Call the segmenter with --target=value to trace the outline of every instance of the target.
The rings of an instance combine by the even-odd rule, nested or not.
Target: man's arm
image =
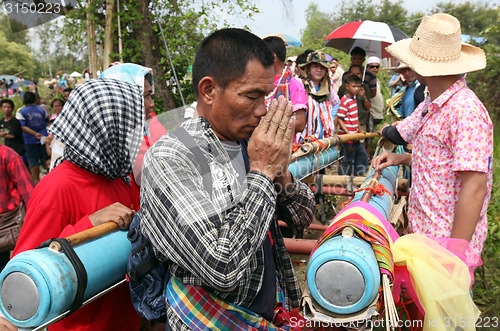
[[[459,171],[458,174],[462,182],[462,187],[456,207],[452,229],[450,237],[464,239],[470,242],[480,218],[480,215],[485,198],[487,194],[487,174],[485,173],[472,171]]]
[[[295,124],[295,132],[301,132],[304,130],[306,123],[306,109],[300,109],[295,112],[296,121]]]
[[[359,97],[362,99],[363,103],[364,106],[367,111],[371,109],[371,101],[370,103],[371,98],[368,95],[365,89],[365,85],[364,84],[360,90],[359,95]],[[373,97],[372,95],[371,97]]]
[[[278,191],[277,208],[278,218],[286,222],[291,227],[302,229],[307,228],[312,222],[316,204],[314,196],[312,192],[308,187],[308,186],[292,176],[292,184],[287,187],[287,190],[282,192]]]
[[[37,132],[26,126],[22,126],[22,129],[24,132],[34,136],[38,139],[40,139],[42,136],[42,134]]]
[[[340,129],[341,129],[346,133],[348,133],[347,127],[346,127],[344,122],[337,114],[336,118],[337,122],[339,125]]]

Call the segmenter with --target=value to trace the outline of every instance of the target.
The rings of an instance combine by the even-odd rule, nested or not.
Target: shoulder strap
[[[203,183],[208,192],[212,197],[212,179],[209,165],[208,160],[204,155],[202,151],[196,143],[191,135],[182,127],[178,127],[175,131],[169,134],[175,137],[181,142],[193,153],[195,158],[194,162],[198,164],[200,168],[202,177]]]

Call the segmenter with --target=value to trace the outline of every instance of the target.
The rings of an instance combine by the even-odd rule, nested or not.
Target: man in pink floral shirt
[[[487,208],[490,199],[492,183],[493,128],[491,119],[485,107],[466,83],[463,73],[483,69],[486,64],[485,54],[480,48],[460,43],[460,22],[455,18],[447,14],[437,14],[424,18],[412,39],[403,40],[388,47],[388,51],[415,71],[420,82],[428,87],[429,95],[409,117],[395,125],[400,139],[413,144],[413,153],[403,155],[384,153],[374,161],[374,167],[379,168],[397,164],[412,164],[412,184],[408,215],[414,232],[434,237],[444,237],[464,239],[469,241],[475,253],[481,254],[487,232]],[[389,134],[390,130],[384,129],[383,135]]]

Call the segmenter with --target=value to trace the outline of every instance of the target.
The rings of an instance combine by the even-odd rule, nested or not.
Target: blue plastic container
[[[30,328],[42,325],[68,310],[76,294],[78,282],[75,270],[65,254],[45,248],[26,251],[17,255],[9,262],[0,275],[0,309],[5,318],[17,326]],[[127,260],[131,250],[131,244],[127,237],[127,231],[117,231],[73,248],[85,267],[88,279],[84,300],[88,299],[125,278]]]
[[[345,237],[339,235],[324,242],[313,254],[310,259],[307,271],[307,282],[311,295],[324,308],[334,313],[347,315],[358,312],[370,305],[376,297],[380,284],[380,274],[378,264],[372,248],[365,240],[354,237]]]
[[[338,151],[336,147],[331,147],[319,153],[307,156],[299,159],[293,162],[289,166],[289,170],[293,176],[299,179],[302,179],[314,173],[317,169],[321,169],[334,162],[338,159]]]
[[[385,194],[380,196],[372,195],[371,199],[369,204],[376,208],[387,220],[391,211],[392,199],[392,195],[395,189],[399,167],[397,166],[391,166],[393,167],[384,168],[382,171],[381,177],[378,182],[386,188],[391,194],[391,196]],[[356,193],[351,203],[361,200],[362,197],[365,191],[361,191]],[[368,175],[363,185],[366,185],[373,176],[376,170],[372,170]]]

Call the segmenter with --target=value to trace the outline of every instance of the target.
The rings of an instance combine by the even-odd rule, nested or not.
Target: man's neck
[[[356,97],[351,93],[348,92],[346,93],[349,98],[353,99]]]
[[[285,64],[283,62],[275,61],[273,67],[274,65],[274,72],[275,70],[274,76],[276,77],[280,77],[282,74],[284,67],[285,69]]]
[[[4,119],[6,122],[12,119],[14,117],[11,115],[7,115],[9,116],[5,115],[4,118]]]
[[[431,101],[433,101],[446,91],[450,87],[460,78],[460,75],[451,75],[447,76],[443,76],[425,77],[428,88]]]

